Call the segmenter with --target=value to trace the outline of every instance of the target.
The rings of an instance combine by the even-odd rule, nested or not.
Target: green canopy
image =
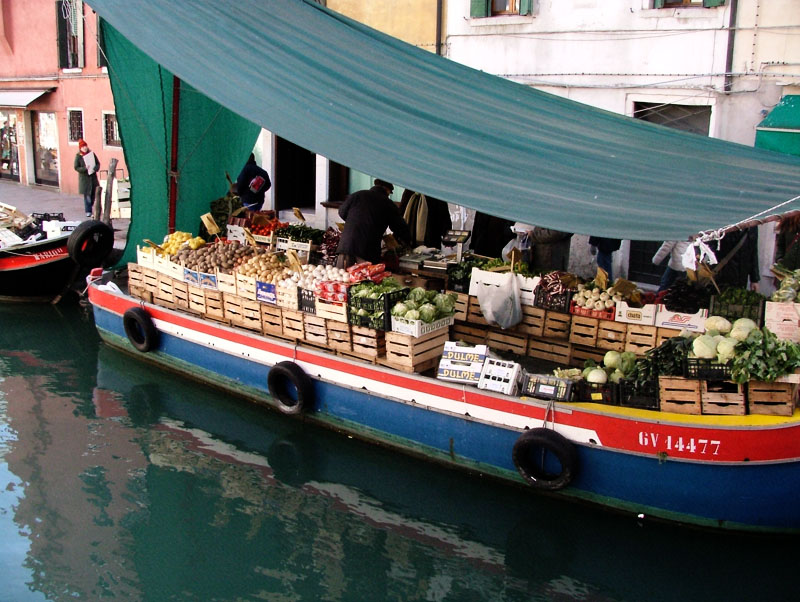
[[[786,95],[780,101],[757,127],[755,146],[784,153],[800,156],[800,95]]]
[[[427,194],[502,217],[572,232],[638,240],[684,239],[702,229],[718,228],[745,219],[800,194],[800,158],[678,131],[580,104],[460,65],[383,34],[307,0],[187,0],[173,3],[160,0],[90,0],[90,4],[113,28],[164,69],[174,74],[210,100],[194,124],[181,122],[181,139],[188,127],[199,137],[210,125],[216,104],[301,146],[357,170]],[[132,111],[119,120],[133,182],[134,220],[157,203],[167,202],[163,194],[142,199],[136,188],[148,167],[139,168],[133,153],[151,153]],[[137,113],[149,111],[150,98],[164,99],[164,78],[149,77],[133,90],[127,74],[137,62],[112,55],[110,70],[118,103],[122,86],[128,89]],[[233,170],[247,155],[234,156],[206,135],[207,152]],[[219,180],[218,166],[210,162],[208,178]],[[780,208],[781,212],[800,208],[795,202]],[[211,185],[202,197],[207,204]]]

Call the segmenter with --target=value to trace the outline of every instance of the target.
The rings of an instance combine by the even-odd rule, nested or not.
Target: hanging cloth
[[[425,195],[415,192],[410,198],[405,210],[403,217],[409,227],[413,240],[414,246],[423,245],[427,228],[428,212],[427,200]]]

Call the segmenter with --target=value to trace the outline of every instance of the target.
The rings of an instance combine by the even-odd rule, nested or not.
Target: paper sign
[[[201,216],[201,220],[205,226],[207,230],[210,235],[215,235],[219,233],[220,229],[213,218],[212,213],[208,213]]]

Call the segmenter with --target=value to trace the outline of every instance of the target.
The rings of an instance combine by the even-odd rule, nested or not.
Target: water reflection
[[[60,309],[45,307],[0,307],[0,558],[0,584],[11,600],[48,600],[116,598],[150,600],[698,600],[793,599],[791,554],[796,540],[713,534],[635,521],[542,497],[450,471],[288,419],[191,382],[100,345],[89,316],[79,307]]]

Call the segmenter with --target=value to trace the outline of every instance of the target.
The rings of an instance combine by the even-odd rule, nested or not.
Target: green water
[[[712,533],[636,520],[502,486],[479,477],[455,473],[286,418],[154,368],[102,345],[85,307],[0,306],[0,601],[77,600],[335,600],[370,601],[553,600],[557,601],[794,600],[796,539]]]

